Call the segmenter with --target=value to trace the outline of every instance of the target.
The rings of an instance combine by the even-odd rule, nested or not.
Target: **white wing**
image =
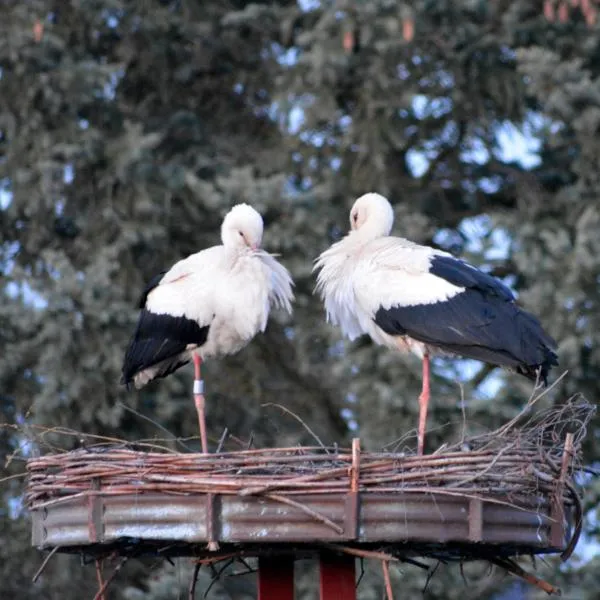
[[[161,314],[167,313],[173,316],[185,316],[198,322],[201,326],[209,324],[213,317],[216,298],[215,294],[219,281],[223,276],[220,268],[223,260],[224,250],[222,246],[215,246],[191,255],[175,264],[164,276],[156,287],[149,291],[146,302],[146,308],[154,313]]]
[[[363,248],[356,263],[353,278],[353,287],[357,302],[360,306],[371,318],[380,307],[388,309],[392,306],[410,306],[435,303],[452,297],[464,289],[430,273],[429,268],[431,257],[435,255],[451,256],[424,246],[419,246],[401,238],[387,237],[372,241]]]

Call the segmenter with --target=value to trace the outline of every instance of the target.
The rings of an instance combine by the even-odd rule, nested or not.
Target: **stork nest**
[[[535,412],[531,408],[543,394],[531,399],[519,415],[495,431],[443,446],[431,455],[419,456],[406,452],[362,452],[357,438],[349,449],[325,446],[255,449],[211,454],[181,453],[150,443],[101,443],[82,449],[30,458],[27,462],[26,506],[39,517],[58,505],[89,506],[88,530],[96,543],[85,541],[62,550],[80,552],[97,558],[110,555],[123,557],[112,576],[101,587],[102,592],[127,559],[149,551],[164,555],[182,553],[195,556],[197,564],[190,592],[192,598],[198,567],[224,560],[238,560],[263,553],[301,552],[307,549],[342,552],[356,557],[380,559],[384,567],[391,561],[405,561],[427,569],[409,556],[421,556],[454,560],[486,559],[550,593],[559,593],[557,588],[525,572],[510,558],[516,554],[563,550],[561,557],[565,561],[573,552],[582,529],[582,508],[573,477],[580,467],[581,445],[596,407],[577,396],[559,407]],[[286,505],[304,516],[304,526],[316,523],[330,533],[307,544],[257,544],[219,543],[206,526],[208,544],[153,540],[100,539],[92,521],[102,513],[97,502],[100,497],[107,507],[113,497],[122,497],[124,502],[146,495],[151,505],[157,495],[173,504],[188,496],[206,498],[206,523],[213,522],[214,497],[262,500]],[[380,543],[360,543],[358,536],[358,493],[362,499],[383,494],[392,499],[431,496],[434,511],[442,497],[467,500],[469,541],[472,527],[482,535],[482,503],[505,506],[535,513],[535,518],[552,525],[548,546],[513,542],[481,544],[431,542],[402,545],[381,539]],[[351,519],[342,527],[315,508],[306,498],[338,498],[345,495]],[[565,547],[564,508],[573,508],[575,526]],[[54,544],[37,577],[50,557],[63,543]],[[34,541],[38,532],[46,530],[34,524]],[[390,518],[395,530],[399,527],[396,516]],[[390,577],[385,567],[386,586]]]
[[[342,493],[350,490],[371,493],[413,493],[471,497],[519,507],[531,505],[531,500],[556,495],[559,481],[562,502],[581,515],[581,508],[572,475],[578,464],[578,456],[587,425],[595,408],[582,398],[574,398],[563,406],[539,412],[525,420],[532,402],[513,420],[496,430],[452,445],[446,445],[432,454],[421,456],[395,452],[361,452],[357,439],[351,449],[321,446],[258,449],[210,454],[181,453],[163,449],[159,451],[141,451],[124,444],[98,444],[84,449],[32,458],[27,461],[28,478],[25,499],[29,510],[42,509],[65,501],[100,493],[103,497],[136,494],[159,493],[178,495],[202,494],[276,497],[292,504],[296,495]],[[570,454],[566,469],[565,450]]]
[[[170,494],[210,494],[248,496],[275,493],[287,496],[343,492],[357,487],[362,492],[402,492],[470,495],[500,502],[517,504],[534,496],[553,493],[560,476],[567,428],[573,430],[573,455],[577,455],[589,415],[589,405],[581,403],[538,415],[529,426],[521,429],[506,427],[421,456],[394,452],[362,452],[358,449],[318,446],[258,449],[210,454],[168,452],[151,452],[129,449],[126,445],[100,444],[83,449],[33,458],[27,461],[28,481],[25,500],[30,509],[43,508],[93,492],[91,482],[107,496],[160,492]],[[570,473],[564,481],[563,500],[569,504],[577,503],[577,496]]]

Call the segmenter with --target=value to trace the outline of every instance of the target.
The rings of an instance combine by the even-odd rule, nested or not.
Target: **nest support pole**
[[[284,557],[276,557],[271,556],[259,558],[258,569],[258,600],[294,600],[294,558],[286,556]]]
[[[356,600],[355,569],[355,559],[351,556],[339,556],[331,554],[322,554],[320,557],[320,600]]]
[[[351,556],[340,556],[330,553],[322,553],[319,560],[320,590],[320,600],[356,600],[355,569],[355,558]],[[283,557],[270,557],[259,558],[258,575],[258,600],[294,600],[294,558],[289,556]]]

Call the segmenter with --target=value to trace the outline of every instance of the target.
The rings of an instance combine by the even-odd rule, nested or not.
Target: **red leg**
[[[418,437],[418,446],[417,451],[418,455],[422,455],[424,450],[424,443],[426,423],[430,390],[430,363],[429,354],[424,354],[422,361],[422,390],[419,399],[419,414]]]
[[[203,393],[203,382],[201,378],[201,368],[202,358],[195,352],[193,352],[194,372],[194,399],[196,408],[198,415],[200,433],[202,452],[206,454],[208,451],[205,418],[205,399]]]

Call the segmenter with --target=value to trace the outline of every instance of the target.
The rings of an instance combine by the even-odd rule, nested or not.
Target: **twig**
[[[253,568],[245,561],[243,557],[240,556],[236,559],[244,565],[245,570],[241,571],[237,571],[226,575],[228,577],[235,577],[255,573],[259,571]]]
[[[219,570],[214,569],[213,577],[204,594],[202,599],[206,599],[210,591],[215,583],[219,580],[221,575],[225,570],[227,568],[232,564],[235,558],[230,558],[232,559],[227,560],[225,565]]]
[[[359,559],[360,569],[360,573],[356,583],[355,587],[357,590],[365,574],[364,564],[364,560],[362,556]]]
[[[105,589],[102,572],[102,559],[95,559],[95,567],[97,582],[100,590],[99,594],[99,600],[105,600],[104,590]]]
[[[323,515],[318,512],[313,510],[306,506],[285,496],[282,496],[278,494],[265,494],[265,497],[299,509],[332,529],[341,535],[343,532],[343,528],[339,526]]]
[[[428,572],[425,584],[422,591],[422,594],[425,594],[431,580],[435,574],[441,563],[441,562],[442,561],[438,560],[435,566]]]
[[[507,558],[490,558],[490,562],[491,562],[519,577],[549,594],[561,595],[560,589],[545,581],[527,572],[511,560]]]
[[[36,583],[39,578],[44,570],[49,561],[56,552],[58,551],[59,547],[55,546],[49,553],[43,561],[41,565],[33,577],[32,580],[33,583]]]
[[[188,593],[188,600],[195,600],[195,595],[197,580],[200,569],[202,565],[201,563],[197,562],[194,567],[194,569],[191,580]]]
[[[351,478],[351,492],[357,493],[359,489],[360,465],[360,439],[355,437],[352,441],[352,455]]]
[[[205,565],[210,566],[220,561],[232,558],[237,558],[241,555],[242,551],[236,552],[231,552],[213,555],[207,556],[202,558],[196,559],[196,562],[201,565]]]
[[[218,443],[216,450],[215,449],[215,454],[219,454],[221,451],[228,434],[228,429],[229,428],[225,427],[221,436]]]
[[[320,546],[332,551],[339,552],[362,558],[373,559],[390,562],[400,562],[400,559],[388,553],[377,551],[365,550],[344,545],[325,542],[321,542]]]
[[[581,535],[583,526],[583,510],[581,501],[575,489],[568,482],[564,486],[570,491],[571,495],[574,500],[575,516],[574,520],[575,524],[574,530],[570,540],[560,557],[563,562],[567,560],[573,553]]]
[[[24,473],[20,473],[0,478],[0,483],[3,483],[10,480],[23,478],[27,476],[27,472],[22,472]]]
[[[102,600],[104,597],[104,593],[110,584],[124,565],[129,559],[129,557],[123,557],[110,576],[103,584],[96,594],[93,600]]]
[[[534,396],[535,392],[538,388],[535,386],[529,399],[522,411],[518,414],[510,421],[501,427],[495,432],[497,437],[501,437],[507,433],[523,416],[535,404],[543,397],[558,385],[561,380],[567,375],[568,371],[564,371],[553,383],[536,396]]]
[[[284,406],[276,403],[266,403],[261,406],[266,407],[272,406],[277,407],[297,420],[324,450],[326,450],[325,446],[321,440],[307,424],[297,415],[288,409]]]
[[[158,422],[128,406],[121,402],[117,402],[117,405],[126,410],[130,412],[139,418],[145,420],[169,435],[171,440],[179,444],[185,449],[189,452],[192,452],[192,449],[181,441],[180,439]]]
[[[426,564],[411,558],[405,557],[403,557],[400,559],[402,563],[403,562],[416,566],[424,570],[429,572],[430,570],[430,566]]]
[[[242,556],[238,557],[239,562],[241,562],[246,568],[248,572],[249,573],[257,571],[251,567],[250,566],[244,559]]]
[[[386,559],[381,561],[382,567],[384,580],[385,584],[387,600],[393,600],[393,594],[390,577],[389,568],[389,563]]]
[[[509,447],[505,447],[500,449],[498,453],[486,467],[481,471],[475,473],[470,476],[463,479],[454,484],[451,484],[451,487],[455,487],[464,486],[465,484],[475,480],[483,478],[485,474],[492,470],[493,468],[500,459],[510,448]]]
[[[39,425],[30,425],[30,429],[36,429],[41,431],[40,435],[42,438],[49,434],[70,436],[79,438],[83,437],[97,440],[101,440],[106,443],[121,445],[125,447],[129,445],[127,442],[119,438],[104,436],[96,434],[83,433],[60,426],[49,428]],[[157,448],[163,451],[173,453],[174,451],[164,446],[160,446],[143,440],[136,442],[136,446],[144,446],[150,448]],[[20,429],[16,426],[13,426],[14,429]],[[39,444],[40,440],[35,439]]]
[[[462,418],[461,433],[461,441],[460,439],[461,446],[464,446],[466,435],[467,424],[466,413],[465,401],[464,386],[462,383],[459,383],[460,394],[461,398],[461,402],[460,402]]]

